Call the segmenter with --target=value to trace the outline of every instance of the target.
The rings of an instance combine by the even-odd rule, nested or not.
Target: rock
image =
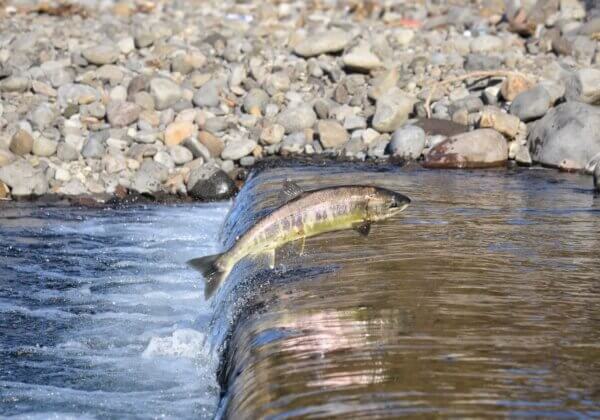
[[[76,179],[71,179],[59,188],[58,191],[59,194],[74,196],[85,195],[89,192],[87,188],[80,180]]]
[[[141,112],[141,108],[137,104],[129,102],[125,102],[118,100],[113,100],[108,103],[106,110],[107,119],[110,124],[115,127],[125,127],[137,121]]]
[[[311,127],[315,124],[317,117],[312,107],[305,105],[300,105],[293,107],[289,107],[278,115],[277,119],[277,123],[284,127],[286,133],[298,132]]]
[[[145,159],[142,163],[140,167],[139,172],[146,172],[161,183],[167,181],[169,175],[169,171],[167,167],[156,161],[148,159]]]
[[[384,159],[386,156],[386,151],[389,143],[388,139],[380,135],[377,139],[373,140],[369,146],[367,151],[367,155],[372,158],[379,159]]]
[[[112,45],[99,45],[87,48],[82,51],[82,55],[89,63],[97,65],[111,64],[116,62],[119,58],[120,50],[116,46]]]
[[[182,98],[183,92],[179,85],[178,85],[169,79],[163,78],[155,78],[150,81],[150,92],[154,100],[156,110],[163,110],[170,107]]]
[[[74,161],[79,159],[79,153],[76,148],[71,145],[67,143],[59,143],[57,149],[57,156],[59,160],[66,162]]]
[[[404,126],[394,131],[392,135],[391,140],[388,146],[389,153],[394,156],[404,159],[413,160],[419,159],[425,147],[425,133],[422,128],[415,126]]]
[[[54,108],[50,104],[46,103],[42,103],[33,110],[30,116],[30,120],[34,128],[38,130],[44,130],[46,127],[51,126],[58,114]]]
[[[283,138],[285,132],[285,128],[279,124],[271,124],[265,126],[262,130],[260,136],[261,143],[271,145],[279,143]]]
[[[221,154],[225,146],[224,142],[218,137],[209,132],[205,131],[200,131],[198,134],[198,140],[209,150],[212,157],[219,157]]]
[[[286,136],[281,145],[281,149],[280,150],[283,155],[292,154],[298,154],[303,152],[306,144],[306,137],[304,132],[296,132],[290,134]]]
[[[375,77],[372,81],[372,87],[369,89],[368,94],[372,99],[376,100],[383,95],[388,92],[395,87],[398,82],[399,78],[399,72],[397,68],[392,68]]]
[[[173,161],[176,165],[182,165],[193,160],[194,157],[191,151],[187,148],[179,145],[175,145],[168,148],[169,155],[170,154]]]
[[[81,153],[84,158],[100,158],[103,156],[105,149],[103,142],[98,136],[90,136],[85,142]]]
[[[212,155],[209,149],[196,138],[194,137],[188,137],[183,144],[192,154],[193,158],[201,158],[207,161],[211,159]]]
[[[12,190],[12,196],[42,195],[48,192],[48,182],[42,171],[33,167],[26,161],[21,159],[0,168],[0,181],[9,186]]]
[[[518,75],[509,75],[503,82],[501,86],[501,94],[504,99],[508,101],[511,101],[515,99],[517,95],[523,92],[532,88],[533,84],[530,80],[522,76]]]
[[[141,194],[154,194],[162,189],[162,183],[167,181],[169,175],[168,168],[158,162],[151,160],[145,160],[133,177],[130,188],[135,191]]]
[[[362,44],[352,49],[342,57],[343,62],[345,66],[352,70],[367,72],[381,67],[384,65],[376,54],[373,53],[368,45]]]
[[[374,129],[380,132],[392,132],[408,120],[409,115],[412,111],[414,106],[414,99],[407,96],[397,89],[392,89],[389,93],[385,94],[378,99],[375,112],[372,123]]]
[[[508,146],[504,137],[499,133],[491,129],[478,129],[473,131],[454,136],[432,147],[425,157],[425,161],[424,166],[432,168],[480,168],[506,165],[508,157]]]
[[[586,68],[578,71],[571,77],[568,79],[566,89],[566,99],[573,101],[578,101],[590,104],[600,105],[600,70],[592,68]]]
[[[341,124],[334,120],[320,120],[317,124],[317,130],[320,142],[323,148],[327,149],[331,148],[336,149],[340,148],[348,141],[349,137],[348,133]]]
[[[4,182],[0,181],[0,200],[3,200],[9,198],[10,194],[10,192],[9,188]]]
[[[548,92],[550,99],[551,105],[554,105],[558,101],[564,97],[565,93],[565,85],[561,83],[546,80],[541,82],[537,85],[544,88]]]
[[[196,129],[193,123],[186,121],[175,121],[167,126],[164,135],[164,141],[167,146],[172,146],[181,144],[184,140],[192,136]]]
[[[264,113],[265,108],[269,101],[269,96],[264,90],[256,88],[252,88],[244,98],[243,107],[246,112],[252,115],[260,116]]]
[[[325,32],[317,33],[308,37],[297,45],[294,49],[294,53],[303,57],[311,57],[326,53],[333,53],[343,50],[348,44],[352,38],[348,32],[336,29]]]
[[[216,107],[220,104],[221,96],[221,92],[226,84],[222,80],[216,79],[211,79],[200,87],[194,94],[193,98],[193,102],[195,106],[202,107]]]
[[[350,158],[359,159],[363,160],[366,156],[364,152],[367,146],[363,142],[361,138],[351,138],[344,146],[342,151],[343,155]]]
[[[162,150],[156,153],[153,158],[156,162],[161,164],[166,167],[170,170],[175,168],[175,163],[172,158],[170,154],[166,151]]]
[[[34,155],[42,157],[49,157],[55,154],[57,150],[58,142],[47,138],[43,136],[40,136],[33,140],[33,144],[32,151]]]
[[[552,109],[541,119],[535,122],[528,136],[528,141],[533,160],[547,166],[559,167],[564,159],[573,162],[573,169],[583,169],[587,164],[600,150],[600,109],[591,105],[578,102],[567,102]]]
[[[195,199],[204,201],[223,200],[232,197],[237,191],[237,187],[231,178],[222,170],[212,166],[201,166],[191,170],[187,184],[188,194]]]
[[[253,140],[242,138],[236,138],[238,139],[231,140],[227,142],[221,154],[221,158],[225,160],[237,160],[249,154],[253,151],[257,144],[257,142]]]
[[[525,145],[520,144],[518,141],[512,142],[515,146],[513,147],[514,159],[519,165],[524,166],[531,166],[532,160],[529,150],[529,148]]]
[[[11,152],[9,150],[5,150],[0,148],[0,167],[6,166],[7,165],[12,162],[16,159],[16,156]]]
[[[21,93],[30,89],[31,83],[30,79],[25,77],[15,76],[10,76],[6,78],[1,80],[0,81],[0,92],[12,92]]]
[[[89,104],[100,100],[100,94],[97,90],[90,86],[82,84],[70,83],[59,87],[57,92],[58,98],[58,103],[61,109],[65,109],[69,105]]]
[[[14,154],[22,156],[31,153],[33,148],[33,139],[31,135],[26,130],[20,129],[13,135],[10,145],[9,150]]]
[[[521,93],[515,97],[510,107],[510,113],[517,116],[521,120],[527,122],[540,118],[547,112],[551,104],[551,99],[549,93],[541,86],[539,85],[531,89]]]
[[[502,39],[496,36],[490,35],[480,35],[472,40],[470,44],[470,49],[472,53],[480,53],[497,52],[503,50],[503,43]]]
[[[479,123],[480,128],[491,128],[511,139],[515,138],[519,129],[520,119],[517,117],[506,113],[496,107],[488,106],[483,109]]]

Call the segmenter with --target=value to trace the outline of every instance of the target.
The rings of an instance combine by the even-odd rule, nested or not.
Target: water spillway
[[[226,245],[279,204],[276,197],[283,181],[290,178],[306,189],[358,183],[381,186],[407,194],[414,201],[406,211],[372,227],[368,238],[346,230],[309,239],[302,257],[292,250],[283,252],[274,271],[259,262],[242,261],[214,300],[213,338],[224,345],[219,375],[222,392],[218,418],[267,418],[394,417],[402,415],[509,416],[592,415],[600,409],[600,327],[599,250],[600,208],[585,177],[539,170],[456,171],[444,172],[405,168],[361,168],[342,166],[305,166],[269,168],[253,175],[239,194],[224,225],[223,236]]]

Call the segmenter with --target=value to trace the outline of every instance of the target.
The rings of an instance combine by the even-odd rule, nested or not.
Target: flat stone
[[[362,44],[352,49],[342,57],[343,62],[345,66],[353,70],[367,72],[382,67],[383,63],[377,55],[373,53],[368,45]]]
[[[343,50],[349,43],[352,38],[348,32],[336,29],[323,32],[317,33],[308,37],[297,45],[294,49],[294,53],[303,57],[308,57],[315,56],[326,53],[333,53]]]
[[[0,92],[18,92],[16,93],[23,92],[29,90],[31,83],[30,79],[26,77],[16,76],[10,76],[0,80]]]
[[[535,122],[528,135],[528,141],[533,161],[552,167],[560,167],[563,161],[571,162],[570,167],[577,170],[585,168],[589,161],[600,152],[600,108],[579,102],[567,102],[549,110],[543,118]]]
[[[82,51],[82,55],[89,63],[97,65],[111,64],[117,61],[119,57],[120,51],[117,46],[113,45],[98,45],[87,48]]]
[[[508,157],[508,146],[504,137],[499,133],[491,129],[479,129],[454,136],[436,145],[426,154],[424,166],[434,168],[481,168],[506,165]]]
[[[320,120],[317,124],[317,131],[319,135],[319,139],[322,146],[326,149],[332,148],[335,149],[340,148],[348,141],[349,137],[348,133],[341,124],[334,120]]]
[[[125,127],[137,121],[141,112],[141,108],[137,104],[129,102],[125,102],[118,100],[113,100],[108,103],[106,110],[107,119],[110,124],[115,127]]]
[[[237,160],[243,157],[249,155],[253,151],[257,144],[257,142],[253,140],[242,138],[237,139],[228,141],[225,146],[221,154],[221,158],[227,160]]]

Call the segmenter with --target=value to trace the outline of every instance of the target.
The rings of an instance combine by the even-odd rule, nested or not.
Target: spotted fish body
[[[190,265],[202,272],[207,280],[206,295],[210,296],[239,260],[243,258],[269,254],[273,268],[275,250],[287,243],[329,232],[348,229],[355,229],[367,234],[370,223],[390,217],[407,207],[411,200],[405,196],[386,189],[369,186],[346,186],[326,188],[306,192],[302,192],[295,184],[288,183],[283,189],[291,192],[288,197],[295,196],[258,222],[243,235],[237,241],[227,252],[213,256],[203,257],[190,261]]]

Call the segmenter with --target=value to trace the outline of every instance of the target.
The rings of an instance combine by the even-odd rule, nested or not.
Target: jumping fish
[[[189,265],[202,273],[206,282],[205,297],[210,298],[231,271],[237,262],[246,257],[268,256],[271,270],[275,265],[275,250],[288,242],[301,240],[301,254],[304,249],[305,238],[314,236],[327,232],[349,229],[354,229],[364,236],[369,234],[371,223],[386,219],[404,210],[412,200],[401,194],[384,188],[358,185],[331,187],[307,191],[303,191],[296,183],[285,181],[279,198],[285,203],[260,220],[234,243],[231,248],[223,253],[196,258],[188,261]]]

